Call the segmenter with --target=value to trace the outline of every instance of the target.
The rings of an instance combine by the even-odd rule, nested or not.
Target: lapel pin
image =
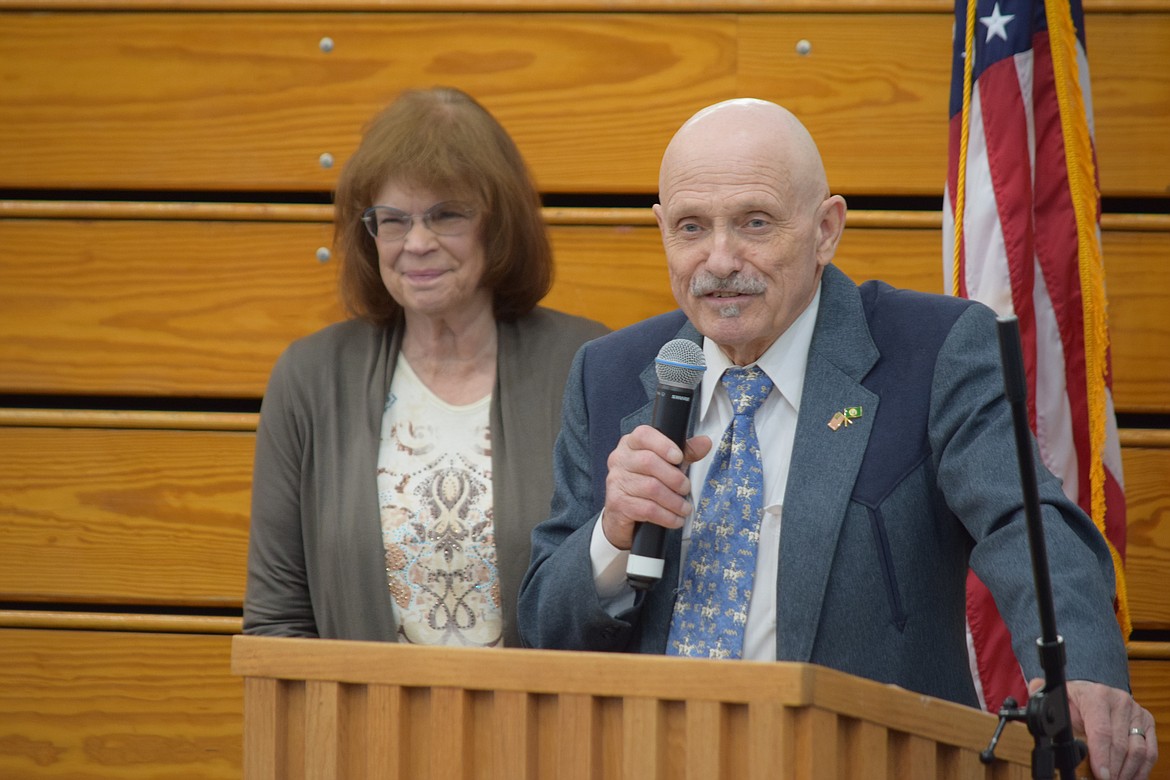
[[[835,431],[842,427],[846,427],[852,424],[854,420],[862,416],[862,406],[849,406],[834,414],[828,423],[828,427],[832,430]]]

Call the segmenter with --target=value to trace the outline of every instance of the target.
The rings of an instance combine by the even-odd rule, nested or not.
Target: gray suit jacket
[[[993,313],[982,305],[949,297],[898,290],[874,281],[858,287],[831,265],[823,276],[821,304],[810,351],[783,511],[778,578],[777,659],[816,663],[969,705],[977,705],[966,653],[964,583],[969,563],[990,588],[1014,636],[1016,654],[1029,677],[1041,674],[1034,642],[1040,635],[1009,405],[1004,398]],[[702,339],[678,311],[611,334],[585,346],[576,357],[566,388],[563,424],[555,455],[556,486],[550,518],[533,531],[533,561],[521,590],[519,617],[522,637],[529,646],[664,653],[678,571],[680,532],[669,532],[664,578],[626,613],[612,618],[600,608],[592,583],[589,543],[605,494],[606,459],[622,435],[651,419],[655,379],[652,362],[662,344],[676,337]],[[1110,554],[1090,519],[1065,497],[1056,478],[1042,470],[1040,489],[1060,630],[1068,644],[1068,676],[1127,688],[1126,653],[1112,610],[1113,576]],[[832,431],[827,421],[846,406],[861,406],[864,414],[851,425]]]
[[[274,367],[262,406],[256,445],[244,628],[246,633],[394,641],[397,631],[389,594],[376,485],[376,471],[382,416],[399,351],[401,329],[384,329],[356,320],[335,324],[290,345]],[[564,383],[573,354],[583,342],[607,332],[599,323],[540,308],[516,322],[498,324],[497,378],[490,409],[493,509],[506,645],[519,646],[514,607],[518,586],[529,561],[529,530],[547,514],[552,485],[551,452],[559,426]]]

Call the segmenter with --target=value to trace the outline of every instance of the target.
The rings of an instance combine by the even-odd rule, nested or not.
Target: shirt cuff
[[[594,527],[590,548],[590,553],[595,586],[601,605],[606,612],[613,617],[633,605],[635,594],[626,577],[626,566],[630,551],[617,549],[607,540],[602,527],[602,515],[599,515]]]

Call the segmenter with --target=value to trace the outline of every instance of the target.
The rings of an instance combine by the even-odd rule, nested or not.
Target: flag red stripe
[[[1036,94],[1047,97],[1035,103],[1036,189],[1034,204],[1037,228],[1037,256],[1048,291],[1048,297],[1057,319],[1063,350],[1066,392],[1069,401],[1075,452],[1085,454],[1076,460],[1078,494],[1075,498],[1082,508],[1091,511],[1091,501],[1089,421],[1085,356],[1083,304],[1078,262],[1078,239],[1075,229],[1075,214],[1068,186],[1064,141],[1058,104],[1055,99],[1054,77],[1048,32],[1040,32],[1034,38],[1034,77]]]
[[[1010,696],[1020,703],[1027,701],[1027,691],[1025,679],[1012,650],[1011,635],[1001,617],[989,590],[973,572],[969,572],[967,586],[967,605],[968,625],[976,652],[975,659],[981,687],[981,695],[986,709],[994,711],[1001,708],[1004,698]]]
[[[1023,95],[1015,59],[1009,57],[990,66],[981,76],[978,83],[987,164],[992,179],[993,193],[1008,264],[1013,311],[1018,320],[1029,392],[1028,401],[1030,419],[1035,419],[1034,393],[1037,352],[1036,343],[1036,316],[1032,294],[1034,285],[1035,255],[1034,223],[1031,209],[1019,207],[1033,201],[1032,162],[1029,155],[1028,104],[1032,95]]]

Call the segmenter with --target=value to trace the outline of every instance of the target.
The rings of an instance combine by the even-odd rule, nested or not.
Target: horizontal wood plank
[[[0,222],[0,241],[11,241],[0,261],[0,382],[5,392],[241,397],[260,397],[277,354],[291,341],[342,317],[336,294],[335,263],[318,261],[316,251],[331,244],[331,227],[323,223],[184,221],[175,222],[7,220]]]
[[[1170,661],[1170,642],[1147,641],[1141,640],[1135,641],[1131,640],[1127,647],[1129,658],[1133,661],[1143,660]]]
[[[939,195],[945,175],[951,13],[870,7],[864,10],[778,13],[631,12],[625,10],[546,14],[528,12],[214,13],[39,13],[0,10],[0,115],[0,187],[214,190],[330,190],[368,118],[402,88],[444,83],[467,89],[495,113],[517,140],[544,192],[655,192],[658,162],[670,134],[696,109],[718,100],[749,94],[787,104],[803,118],[821,145],[833,187],[845,193]],[[1170,14],[1162,10],[1092,12],[1087,20],[1102,189],[1108,195],[1165,196],[1170,175],[1170,58]],[[798,40],[812,45],[806,54],[797,51]]]
[[[0,427],[0,601],[240,607],[244,588],[254,434],[242,432]]]
[[[230,673],[230,637],[11,629],[0,629],[0,777],[46,780],[151,780],[155,778],[199,778],[203,780],[240,780],[242,761],[242,681]]]
[[[19,609],[0,609],[0,628],[8,628],[130,632],[141,633],[198,634],[236,634],[242,632],[242,618],[238,616],[169,614],[158,612],[142,613],[138,612],[94,611],[88,609],[66,610],[62,609],[44,610],[26,607]]]
[[[683,11],[788,12],[821,11],[841,14],[870,11],[951,13],[953,9],[951,0],[838,0],[828,7],[822,0],[394,0],[394,9],[404,11],[506,11],[583,12],[635,10],[645,12]],[[83,10],[266,11],[371,11],[386,10],[386,0],[0,0],[0,9],[33,10]],[[1085,10],[1129,12],[1164,10],[1163,0],[1084,0]]]
[[[274,359],[289,342],[343,316],[335,291],[336,262],[318,260],[318,251],[331,245],[331,227],[321,221],[0,218],[0,242],[7,250],[0,258],[0,392],[198,397],[261,397]],[[625,214],[608,212],[592,217],[598,224],[573,224],[585,217],[550,214],[558,281],[545,304],[620,327],[674,308],[658,232],[643,209]],[[1163,312],[1170,297],[1170,278],[1160,270],[1170,265],[1170,220],[1133,221],[1103,232],[1111,320],[1115,406],[1122,412],[1170,411],[1166,377],[1170,377],[1170,321]],[[881,278],[897,286],[943,292],[940,230],[933,215],[858,211],[839,248],[837,263],[856,280]]]
[[[0,219],[41,219],[87,220],[98,219],[123,220],[132,219],[174,221],[209,220],[279,222],[331,222],[334,213],[333,206],[290,203],[210,201],[138,201],[17,199],[0,201]],[[542,216],[547,225],[652,226],[657,224],[650,208],[598,206],[547,206],[542,208]],[[942,223],[942,213],[931,210],[906,211],[852,208],[848,215],[848,227],[913,228],[938,228]],[[1170,232],[1170,216],[1156,213],[1123,213],[1107,212],[1100,217],[1103,228],[1112,231],[1131,230],[1153,232]]]
[[[12,187],[93,187],[273,190],[330,190],[369,118],[404,88],[442,83],[467,89],[493,111],[518,141],[545,192],[643,191],[655,180],[658,161],[671,132],[696,108],[734,94],[736,59],[734,16],[655,14],[246,14],[102,13],[26,14],[6,13],[0,25],[0,81],[7,85],[0,99],[0,185]],[[322,153],[333,156],[330,168],[320,163]],[[320,48],[323,37],[333,42],[330,52]]]
[[[68,428],[7,425],[0,414],[0,601],[241,607],[244,587],[254,434],[246,431],[80,427]],[[1170,433],[1121,431],[1129,527],[1126,578],[1131,615],[1136,629],[1170,630],[1170,606],[1165,597],[1165,572],[1170,570],[1170,499]]]
[[[1128,588],[1128,601],[1135,628],[1170,631],[1170,588],[1166,585],[1170,577],[1170,431],[1162,431],[1161,442],[1150,441],[1140,446],[1123,441],[1122,456],[1126,495],[1127,523],[1127,553],[1125,567],[1125,577]]]
[[[1150,777],[1156,780],[1165,780],[1170,777],[1170,762],[1166,761],[1170,752],[1170,674],[1170,653],[1161,660],[1130,660],[1131,687],[1134,698],[1153,715],[1158,731],[1158,742],[1160,758]]]
[[[259,413],[129,410],[112,410],[79,408],[49,409],[0,407],[0,426],[10,427],[136,429],[208,431],[256,431]]]

